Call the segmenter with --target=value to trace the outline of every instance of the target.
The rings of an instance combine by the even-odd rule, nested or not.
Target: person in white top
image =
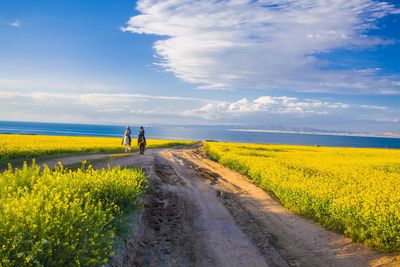
[[[129,126],[128,126],[125,131],[124,134],[122,141],[122,143],[125,147],[125,152],[130,152],[131,150],[131,131]]]

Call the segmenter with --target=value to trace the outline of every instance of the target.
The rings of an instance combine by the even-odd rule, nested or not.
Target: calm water
[[[390,138],[366,137],[340,136],[279,133],[244,132],[230,131],[227,127],[193,126],[178,127],[174,126],[150,126],[145,128],[147,138],[170,139],[210,140],[238,142],[259,143],[286,144],[311,145],[332,146],[355,147],[397,148],[400,148],[400,139]],[[119,126],[92,125],[76,124],[42,123],[18,122],[6,122],[0,121],[0,133],[38,134],[39,135],[52,135],[93,136],[113,136],[118,137],[122,136],[125,126]],[[138,126],[130,126],[134,134],[138,131]]]

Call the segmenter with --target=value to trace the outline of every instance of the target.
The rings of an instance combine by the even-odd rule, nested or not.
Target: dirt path
[[[342,236],[325,230],[316,224],[292,214],[281,206],[265,192],[253,184],[245,177],[207,159],[198,146],[182,148],[168,148],[147,150],[145,155],[134,155],[126,157],[99,156],[102,160],[94,163],[95,167],[116,166],[136,166],[144,169],[149,176],[150,187],[146,199],[145,207],[139,221],[135,226],[133,238],[126,241],[126,248],[113,260],[112,265],[119,266],[385,266],[389,265],[398,266],[394,261],[398,254],[379,254]],[[72,158],[68,156],[68,164],[74,163]],[[82,160],[81,156],[77,156],[74,162]]]
[[[50,167],[52,168],[57,165],[60,162],[65,166],[72,164],[81,162],[85,160],[92,160],[105,159],[109,157],[114,154],[108,153],[99,153],[97,154],[86,154],[74,155],[65,157],[48,159],[49,160],[40,160],[39,164],[43,164],[44,163]]]

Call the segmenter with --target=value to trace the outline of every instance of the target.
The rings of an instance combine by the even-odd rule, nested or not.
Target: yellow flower
[[[287,207],[291,210],[307,217],[312,217],[320,222],[324,227],[343,233],[357,241],[362,241],[382,251],[400,251],[400,150],[380,149],[339,148],[278,145],[240,144],[216,142],[205,142],[205,148],[210,156],[224,165],[249,176],[261,187],[271,192]]]

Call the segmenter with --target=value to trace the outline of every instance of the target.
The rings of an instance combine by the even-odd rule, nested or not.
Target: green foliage
[[[121,219],[126,213],[142,206],[141,197],[146,187],[146,179],[144,174],[141,170],[114,168],[95,170],[90,167],[72,171],[59,166],[54,171],[45,166],[42,169],[34,163],[29,168],[25,162],[23,168],[14,170],[11,167],[0,175],[0,266],[100,266],[107,262],[112,253],[112,247],[115,240],[115,234],[120,225]]]

